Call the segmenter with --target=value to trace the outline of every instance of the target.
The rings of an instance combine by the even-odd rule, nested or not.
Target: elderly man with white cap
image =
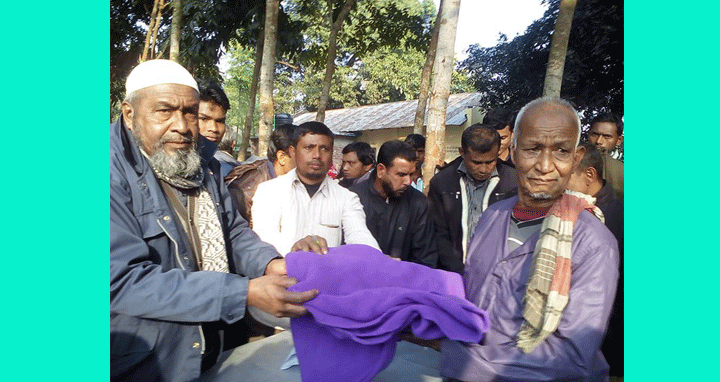
[[[219,172],[219,163],[213,157],[216,146],[198,133],[198,85],[188,71],[178,64],[167,60],[151,60],[138,65],[128,76],[121,117],[111,125],[110,248],[111,380],[174,381],[194,380],[215,362],[222,347],[222,328],[239,320],[244,316],[247,306],[254,306],[279,317],[295,317],[307,312],[300,304],[315,297],[317,290],[294,294],[285,290],[297,281],[287,277],[284,261],[272,246],[263,242],[250,230],[233,205]]]

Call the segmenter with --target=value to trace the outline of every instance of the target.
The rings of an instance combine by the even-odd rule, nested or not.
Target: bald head
[[[576,147],[579,143],[581,134],[581,124],[577,112],[569,102],[563,99],[557,98],[542,97],[534,100],[525,105],[519,112],[515,121],[513,137],[513,146],[516,146],[521,132],[521,123],[528,113],[529,112],[537,108],[541,108],[549,111],[553,113],[560,113],[568,117],[571,122],[576,126],[577,130]]]

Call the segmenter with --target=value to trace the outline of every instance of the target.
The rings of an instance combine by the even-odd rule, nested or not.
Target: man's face
[[[501,138],[499,152],[505,153],[509,149],[512,139],[512,133],[509,125],[506,125],[504,129],[498,130],[497,130]]]
[[[377,169],[377,178],[380,182],[381,187],[386,196],[395,199],[399,198],[409,189],[411,182],[411,174],[415,172],[416,166],[414,161],[409,161],[402,158],[395,158],[393,161],[391,166],[386,168],[383,164],[378,164]]]
[[[157,149],[162,148],[167,154],[172,154],[179,150],[189,150],[194,148],[198,133],[198,94],[196,90],[186,85],[172,84],[161,84],[138,90],[136,94],[135,107],[123,102],[123,116],[127,126],[140,141],[142,147],[148,155],[152,155]]]
[[[200,134],[207,138],[209,140],[217,144],[221,142],[226,130],[225,119],[226,121],[226,110],[221,106],[215,102],[211,101],[200,101],[199,106],[198,117]]]
[[[422,164],[424,163],[425,155],[425,148],[423,147],[415,149],[415,150],[417,158],[417,162],[420,164]]]
[[[342,170],[346,178],[355,179],[359,178],[369,171],[373,164],[368,165],[364,165],[358,158],[356,152],[350,152],[343,155],[342,164]]]
[[[325,135],[308,133],[300,138],[295,150],[295,159],[298,177],[307,184],[318,184],[322,182],[331,166],[332,162],[333,142],[331,138]]]
[[[578,135],[577,123],[571,111],[560,105],[549,103],[544,103],[536,106],[526,112],[521,122],[517,145],[511,152],[513,161],[516,165],[518,177],[518,185],[520,202],[529,207],[545,208],[551,206],[564,193],[574,169],[582,158],[584,150],[577,149],[576,144]]]
[[[622,141],[622,137],[619,137],[617,133],[617,127],[615,123],[609,122],[596,122],[591,128],[588,135],[589,141],[602,151],[607,152],[613,151]]]
[[[468,148],[468,150],[464,150],[461,148],[459,150],[470,176],[477,181],[484,181],[489,178],[496,166],[499,152],[499,146],[494,146],[491,150],[485,153],[481,153]]]

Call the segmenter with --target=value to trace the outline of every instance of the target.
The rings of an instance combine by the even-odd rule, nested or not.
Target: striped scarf
[[[574,224],[582,210],[587,210],[594,213],[604,223],[604,218],[600,209],[593,205],[595,198],[578,192],[567,191],[560,200],[552,206],[542,223],[540,235],[533,254],[533,262],[525,295],[523,299],[523,323],[517,338],[517,346],[526,353],[530,353],[551,334],[556,330],[568,301],[571,273],[571,252]]]

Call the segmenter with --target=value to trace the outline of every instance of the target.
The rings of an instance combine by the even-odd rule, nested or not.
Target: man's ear
[[[377,178],[383,178],[387,170],[387,167],[383,164],[382,163],[378,163],[376,167],[376,172]]]
[[[620,137],[619,135],[617,142],[616,147],[619,147],[622,143],[624,138],[625,137],[621,135]]]
[[[589,167],[585,170],[584,175],[586,176],[589,183],[588,184],[600,179],[598,177],[597,170],[593,167]]]
[[[370,165],[365,165],[363,166],[363,170],[364,172],[368,172],[372,169],[373,165],[374,164],[368,164]]]
[[[134,108],[127,102],[123,102],[121,105],[121,111],[123,120],[126,127],[131,131],[133,130],[133,126],[132,124],[134,113]]]
[[[289,160],[290,159],[288,155],[285,151],[281,150],[278,150],[276,154],[278,163],[281,165],[279,166],[285,166]]]
[[[511,143],[509,147],[510,158],[513,163],[516,163],[516,161],[514,157],[515,153],[515,149],[514,144]]]

